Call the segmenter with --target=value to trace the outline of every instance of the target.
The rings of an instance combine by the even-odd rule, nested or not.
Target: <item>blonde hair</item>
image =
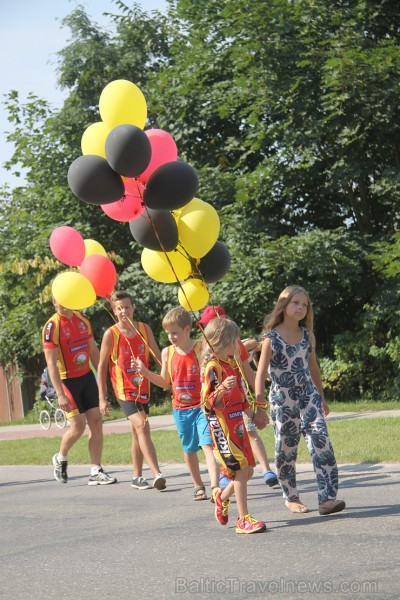
[[[299,286],[288,286],[282,291],[274,308],[270,314],[265,317],[263,324],[263,332],[268,332],[284,321],[284,311],[286,307],[290,302],[292,300],[293,296],[299,293],[303,293],[307,297],[308,303],[307,311],[305,316],[299,323],[299,325],[305,327],[311,336],[313,333],[313,319],[314,321],[312,304],[309,296],[305,289]]]
[[[179,307],[170,310],[164,317],[162,321],[162,326],[164,330],[170,326],[177,325],[183,329],[188,326],[191,327],[192,321],[190,313],[183,308]]]
[[[201,364],[202,371],[204,371],[206,365],[212,356],[215,355],[224,350],[229,344],[237,341],[240,337],[240,330],[235,322],[227,318],[215,318],[208,323],[204,331],[205,341],[203,346]]]

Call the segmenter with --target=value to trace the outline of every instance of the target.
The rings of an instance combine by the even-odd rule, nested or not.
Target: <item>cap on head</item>
[[[205,326],[213,319],[217,317],[226,317],[225,311],[222,307],[215,305],[211,305],[206,308],[202,311],[201,317],[197,324]]]

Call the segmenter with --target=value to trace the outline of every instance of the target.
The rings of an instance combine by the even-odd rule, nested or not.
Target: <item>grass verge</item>
[[[400,463],[400,437],[398,433],[400,426],[400,417],[378,417],[365,419],[333,421],[328,424],[330,436],[338,463]],[[50,465],[52,455],[58,450],[59,438],[32,438],[24,440],[10,440],[0,441],[0,465]],[[131,464],[131,433],[107,434],[104,442],[103,465],[124,464]],[[153,431],[152,436],[160,463],[184,462],[178,436],[175,431]],[[74,447],[69,456],[69,462],[76,464],[88,464],[87,437],[83,436]],[[268,427],[259,433],[265,444],[269,458],[273,463],[274,439],[272,427]],[[310,462],[310,456],[303,438],[299,447],[298,462]],[[203,452],[199,451],[200,462],[205,462]]]

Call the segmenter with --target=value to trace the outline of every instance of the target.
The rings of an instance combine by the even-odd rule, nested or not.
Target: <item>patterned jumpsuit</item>
[[[319,504],[331,499],[336,499],[338,488],[338,470],[332,446],[330,442],[325,419],[322,412],[322,399],[312,381],[308,363],[309,357],[312,350],[307,330],[302,327],[302,340],[294,345],[288,344],[275,329],[266,334],[271,341],[272,355],[268,371],[271,379],[271,385],[269,397],[271,406],[271,417],[275,434],[275,462],[278,479],[283,491],[283,497],[290,501],[297,500],[299,497],[296,485],[296,459],[301,433],[305,436],[317,479]]]

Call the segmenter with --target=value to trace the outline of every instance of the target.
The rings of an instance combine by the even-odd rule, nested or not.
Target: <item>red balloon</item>
[[[134,178],[122,178],[124,183],[125,193],[121,199],[113,203],[101,205],[102,210],[111,218],[114,220],[122,222],[128,222],[140,216],[144,209],[143,200],[144,186]]]
[[[79,232],[70,226],[60,226],[53,230],[49,240],[50,248],[55,257],[60,261],[69,266],[79,266],[82,262],[85,256],[85,246],[83,238]]]
[[[177,146],[172,136],[165,131],[160,129],[150,129],[144,132],[147,136],[150,142],[151,148],[152,149],[150,162],[145,170],[138,177],[139,181],[145,184],[151,175],[157,168],[166,163],[176,161],[178,157],[178,151]]]
[[[88,279],[92,284],[97,296],[106,297],[110,295],[116,285],[117,275],[114,265],[108,257],[98,254],[94,254],[86,257],[82,262],[80,268],[80,273]]]

